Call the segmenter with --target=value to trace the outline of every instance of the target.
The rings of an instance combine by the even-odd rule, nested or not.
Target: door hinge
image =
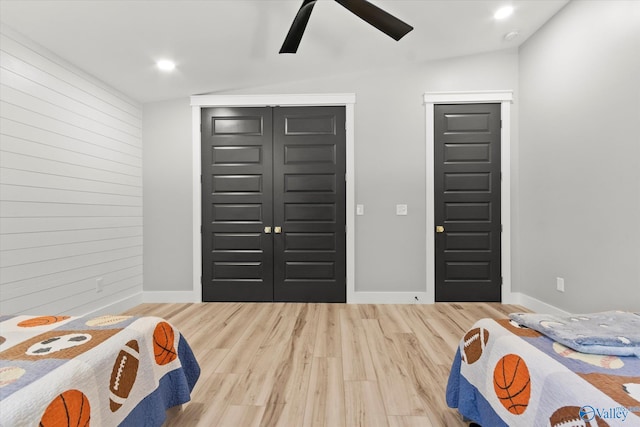
[[[503,230],[503,226],[501,223],[500,227],[500,231],[502,234]]]
[[[502,275],[500,278],[500,285],[502,286],[504,284]]]
[[[500,129],[504,128],[503,127],[503,122],[501,118],[500,123]]]
[[[201,224],[200,228],[200,232],[202,235],[203,231],[203,227]]]

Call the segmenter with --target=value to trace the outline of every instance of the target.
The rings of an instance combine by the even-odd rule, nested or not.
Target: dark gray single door
[[[274,225],[281,228],[281,234],[274,234],[274,301],[336,302],[346,302],[346,165],[345,114],[344,107],[288,107],[274,109]]]
[[[500,135],[501,131],[500,104],[463,104],[459,105],[436,105],[434,115],[435,139],[435,150],[434,204],[436,229],[435,238],[435,298],[436,302],[471,301],[496,302],[501,300],[501,208]]]
[[[266,107],[262,108],[211,108],[202,110],[202,225],[203,301],[273,301],[344,302],[346,298],[346,186],[345,182],[346,160],[344,107]]]
[[[202,110],[202,289],[203,301],[271,301],[273,297],[273,235],[268,232],[273,223],[272,158],[273,141],[272,136],[272,108],[208,108]]]

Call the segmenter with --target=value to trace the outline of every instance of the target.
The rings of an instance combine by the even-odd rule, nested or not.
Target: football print
[[[575,406],[564,406],[555,411],[550,417],[548,427],[563,427],[567,426],[576,427],[609,427],[609,425],[598,416],[594,415],[592,419],[586,420],[580,417],[580,415],[582,408]]]
[[[480,358],[489,339],[489,332],[483,328],[473,328],[464,337],[464,346],[462,354],[462,360],[469,364],[473,364]]]
[[[129,395],[134,385],[137,375],[139,363],[139,346],[137,340],[131,340],[121,349],[117,357],[113,366],[109,384],[110,396],[110,408],[112,412],[116,411],[122,406]]]

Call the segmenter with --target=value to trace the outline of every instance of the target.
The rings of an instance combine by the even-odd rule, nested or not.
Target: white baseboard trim
[[[429,303],[427,296],[427,292],[354,292],[347,296],[347,303],[352,304],[422,304]]]
[[[142,299],[144,303],[188,303],[201,302],[198,295],[193,291],[144,291]]]
[[[197,303],[201,302],[195,292],[191,291],[146,291],[137,294],[104,307],[91,313],[92,314],[119,313],[142,303]],[[347,303],[352,304],[426,304],[431,303],[427,297],[427,292],[354,292],[348,295]],[[512,292],[504,299],[503,303],[520,305],[538,313],[546,313],[563,316],[569,315],[571,313],[522,293]]]
[[[550,314],[561,316],[567,316],[572,314],[568,312],[552,305],[539,300],[535,298],[519,292],[512,293],[513,301],[509,303],[520,305],[525,307],[537,313],[541,313]]]
[[[106,305],[100,308],[90,311],[83,315],[90,316],[88,315],[98,316],[108,314],[118,314],[128,310],[138,305],[143,303],[143,292],[139,292],[135,294],[116,301]]]

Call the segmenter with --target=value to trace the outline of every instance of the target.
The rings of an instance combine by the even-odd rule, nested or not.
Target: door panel
[[[273,297],[273,235],[265,233],[264,228],[273,224],[272,165],[272,110],[268,108],[202,108],[202,217],[203,301],[271,301]]]
[[[346,185],[345,116],[343,107],[312,107],[296,108],[284,107],[274,109],[274,225],[282,227],[282,234],[274,236],[274,300],[279,301],[309,301],[346,302]]]
[[[343,107],[278,108],[211,108],[202,110],[203,232],[203,301],[277,301],[346,302],[346,159],[345,116]]]
[[[500,104],[466,104],[462,105],[436,105],[434,121],[435,129],[435,224],[445,229],[435,234],[436,301],[500,301],[501,295],[500,236],[501,231],[500,202]]]

